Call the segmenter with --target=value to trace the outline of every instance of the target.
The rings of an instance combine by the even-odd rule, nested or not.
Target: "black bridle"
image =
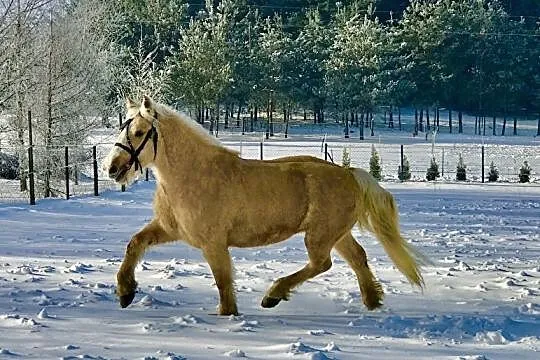
[[[158,133],[155,127],[153,121],[151,129],[147,132],[145,137],[141,143],[137,148],[134,147],[129,137],[129,129],[130,125],[134,118],[126,120],[127,121],[120,126],[120,131],[126,130],[126,137],[129,147],[119,142],[115,143],[115,146],[117,146],[129,153],[131,157],[128,163],[130,168],[135,163],[135,171],[140,170],[141,174],[143,169],[138,157],[146,145],[148,141],[152,138],[153,143],[154,155],[154,161],[157,154],[157,149]]]

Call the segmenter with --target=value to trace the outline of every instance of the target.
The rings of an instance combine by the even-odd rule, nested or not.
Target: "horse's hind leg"
[[[149,246],[171,241],[175,240],[165,232],[155,220],[148,224],[140,231],[133,236],[127,247],[123,261],[117,274],[117,288],[116,293],[119,298],[121,307],[124,308],[131,304],[134,298],[137,285],[135,278],[134,271],[139,261],[143,256],[145,251]]]
[[[219,293],[220,301],[219,310],[218,308],[219,315],[238,315],[233,282],[233,269],[230,254],[227,248],[222,249],[212,248],[203,248],[203,254],[209,265],[213,274]]]
[[[262,301],[261,306],[267,308],[274,307],[282,300],[288,300],[291,290],[305,281],[330,269],[332,265],[330,252],[336,241],[323,241],[329,237],[314,236],[306,232],[305,243],[308,252],[309,262],[300,270],[290,275],[277,279],[268,290]]]
[[[344,258],[355,273],[358,279],[363,302],[368,309],[372,310],[381,306],[384,294],[380,283],[376,280],[367,263],[367,257],[365,251],[356,241],[350,233],[349,233],[336,243],[335,248],[340,255],[340,256]]]

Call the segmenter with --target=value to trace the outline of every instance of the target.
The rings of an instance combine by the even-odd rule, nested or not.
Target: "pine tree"
[[[439,168],[437,163],[434,157],[433,157],[431,161],[430,167],[427,169],[426,178],[428,181],[432,181],[436,180],[436,178],[440,177]]]
[[[488,181],[491,182],[495,182],[497,181],[499,176],[499,172],[495,165],[494,164],[493,160],[490,165],[490,169],[488,175]]]
[[[519,178],[519,182],[522,183],[526,183],[530,181],[530,176],[531,170],[532,170],[527,161],[524,161],[524,162],[521,168],[520,169]]]
[[[371,155],[370,162],[370,174],[376,179],[380,181],[382,178],[382,170],[381,168],[379,155],[377,151],[376,150],[374,145],[372,145]]]
[[[462,154],[459,154],[459,157],[456,170],[456,180],[461,181],[466,181],[466,166],[464,163],[462,156]]]
[[[349,169],[351,161],[350,157],[350,153],[348,149],[344,147],[343,149],[342,160],[342,166]]]
[[[411,176],[410,169],[410,165],[408,160],[406,156],[404,154],[403,163],[403,167],[398,167],[398,176],[399,180],[404,181],[410,180]]]

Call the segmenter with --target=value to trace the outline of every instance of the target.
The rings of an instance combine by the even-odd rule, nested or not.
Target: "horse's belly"
[[[298,232],[297,230],[287,229],[276,229],[263,232],[257,232],[250,234],[235,234],[230,238],[229,242],[229,246],[242,248],[245,247],[250,247],[265,246],[281,242],[286,240]]]

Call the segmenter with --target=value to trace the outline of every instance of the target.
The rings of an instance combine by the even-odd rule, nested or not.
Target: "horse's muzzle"
[[[109,177],[117,182],[121,182],[125,179],[125,175],[126,175],[130,168],[130,166],[119,167],[114,164],[111,164],[108,170],[108,173]]]

